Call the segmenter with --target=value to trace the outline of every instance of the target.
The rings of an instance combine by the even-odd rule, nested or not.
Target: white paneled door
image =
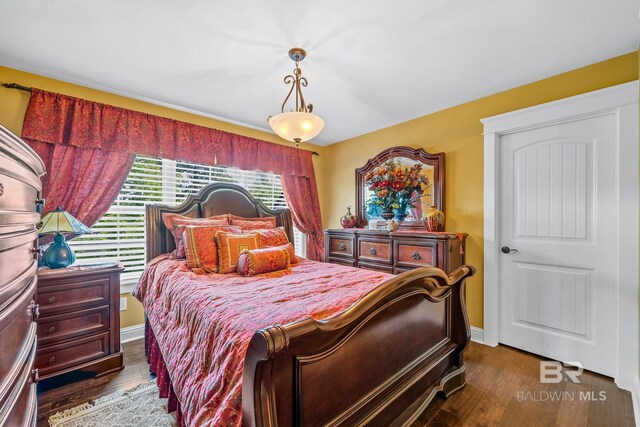
[[[560,361],[579,361],[587,369],[611,376],[615,374],[612,352],[616,343],[616,256],[615,252],[616,136],[616,115],[608,114],[500,136],[500,304],[500,342]]]

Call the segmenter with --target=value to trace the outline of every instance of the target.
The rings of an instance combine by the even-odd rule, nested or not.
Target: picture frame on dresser
[[[359,226],[366,226],[372,222],[377,226],[383,226],[386,221],[382,217],[371,211],[367,204],[372,193],[367,184],[366,175],[390,160],[394,160],[402,167],[408,168],[419,163],[422,167],[422,173],[429,183],[420,200],[407,218],[399,223],[400,229],[424,229],[424,223],[421,217],[428,207],[434,206],[441,211],[445,212],[445,153],[430,153],[420,148],[416,149],[404,146],[396,146],[385,150],[370,159],[362,167],[355,169],[356,207],[356,215]]]

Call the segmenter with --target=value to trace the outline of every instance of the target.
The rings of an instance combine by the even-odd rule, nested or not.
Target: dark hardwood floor
[[[440,426],[506,426],[617,427],[634,426],[632,402],[630,394],[617,388],[611,379],[585,371],[580,377],[580,385],[566,380],[558,384],[541,384],[539,380],[539,361],[544,359],[537,356],[505,346],[487,347],[472,342],[465,352],[467,367],[467,385],[447,399],[437,397],[414,423],[413,427]],[[47,426],[47,420],[50,415],[120,390],[127,390],[149,380],[143,340],[123,344],[125,355],[125,370],[99,378],[64,378],[58,381],[54,379],[39,384],[38,404],[39,408],[38,426]],[[604,392],[605,400],[595,400],[601,397],[600,392]]]

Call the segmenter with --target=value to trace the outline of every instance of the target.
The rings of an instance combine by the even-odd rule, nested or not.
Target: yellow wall
[[[446,210],[448,230],[469,233],[467,245],[467,262],[478,268],[476,276],[468,281],[467,301],[471,325],[483,327],[483,130],[480,119],[638,79],[638,52],[628,54],[483,98],[335,144],[327,146],[324,175],[326,192],[324,200],[325,226],[339,227],[339,218],[345,213],[345,206],[355,202],[354,169],[364,165],[367,160],[386,148],[401,145],[424,149],[429,152],[446,152]]]
[[[270,133],[252,129],[148,103],[121,96],[68,83],[0,66],[0,83],[16,83],[26,86],[38,88],[142,112],[178,120],[282,144],[292,144]],[[0,87],[0,123],[20,136],[29,96],[27,92]],[[138,301],[128,294],[128,310],[121,313],[121,326],[125,327],[139,324],[144,322],[142,307]],[[324,154],[325,148],[310,144],[302,144],[302,148],[318,152],[321,156],[314,156],[314,161],[321,207],[324,206],[323,175],[324,167],[323,163],[326,158]],[[273,100],[276,106],[278,100]]]

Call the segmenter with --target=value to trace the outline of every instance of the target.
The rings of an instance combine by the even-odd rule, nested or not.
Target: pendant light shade
[[[324,123],[323,119],[316,115],[311,113],[301,112],[286,112],[270,117],[268,120],[270,126],[277,135],[286,140],[294,142],[298,144],[301,142],[309,141],[320,133],[324,127]]]
[[[313,104],[307,104],[302,93],[302,87],[306,87],[308,83],[307,79],[304,77],[298,63],[306,57],[306,52],[301,48],[292,48],[289,52],[289,56],[296,64],[293,74],[285,76],[284,83],[291,86],[281,108],[281,113],[268,118],[268,123],[276,134],[282,138],[289,141],[295,142],[296,146],[301,142],[309,141],[320,133],[324,127],[324,123],[323,119],[312,113],[313,109]],[[295,93],[295,104],[293,111],[285,111],[287,102],[293,93]]]

